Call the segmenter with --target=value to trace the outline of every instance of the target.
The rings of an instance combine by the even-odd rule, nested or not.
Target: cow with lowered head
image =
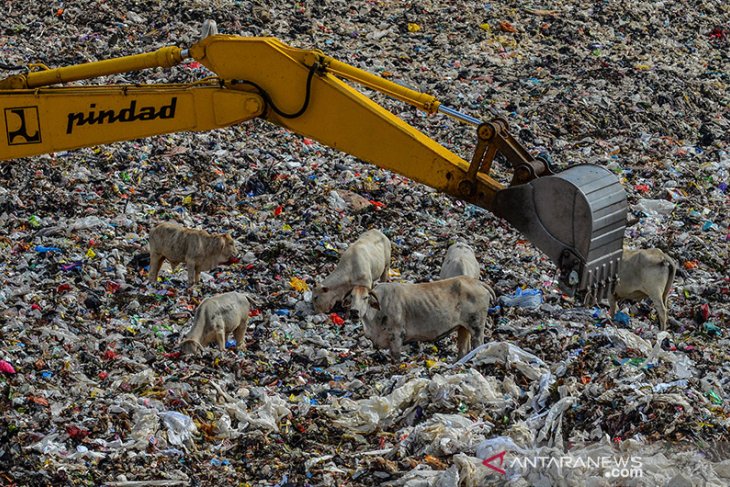
[[[649,298],[656,308],[662,330],[666,329],[669,305],[669,295],[676,272],[677,266],[674,260],[659,249],[650,249],[634,250],[624,249],[618,283],[613,292],[609,297],[610,316],[614,315],[617,309],[617,302],[621,299],[638,300]]]

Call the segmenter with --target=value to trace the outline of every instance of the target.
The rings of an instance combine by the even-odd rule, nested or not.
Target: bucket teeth
[[[593,165],[577,165],[558,174],[534,179],[528,183],[507,188],[497,194],[494,213],[508,221],[531,240],[533,244],[547,254],[560,269],[559,283],[565,292],[572,295],[577,291],[590,293],[597,299],[602,299],[615,289],[623,251],[623,237],[626,224],[627,206],[626,193],[614,174],[602,167]]]

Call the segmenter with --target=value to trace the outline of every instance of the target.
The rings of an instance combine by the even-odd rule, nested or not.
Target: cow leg
[[[151,283],[156,283],[160,268],[165,259],[165,257],[160,254],[150,252],[150,267],[148,277]]]
[[[485,338],[487,338],[491,339],[495,326],[495,322],[493,317],[487,315],[485,333]],[[487,330],[490,332],[488,336],[487,334]]]
[[[224,322],[220,319],[217,319],[214,323],[214,329],[215,337],[218,347],[221,352],[225,352],[226,335]]]
[[[668,290],[664,296],[663,295],[664,315],[664,324],[663,329],[664,331],[669,320],[669,318],[668,313],[670,308],[669,299],[669,294]]]
[[[485,331],[486,323],[488,316],[485,311],[484,316],[476,315],[472,318],[471,343],[471,351],[484,343],[484,335]]]
[[[188,280],[188,285],[191,287],[195,284],[196,280],[196,271],[195,262],[193,261],[187,261],[186,264],[187,268]]]
[[[244,319],[234,331],[234,338],[236,341],[238,349],[246,349],[245,339],[244,339],[247,326],[247,319]]]
[[[460,326],[457,330],[457,343],[458,359],[462,358],[465,355],[469,352],[469,347],[471,335],[468,329]]]
[[[610,293],[608,297],[609,303],[609,317],[611,320],[614,316],[617,310],[617,300],[615,294],[611,293]]]
[[[656,308],[658,317],[661,327],[662,331],[666,330],[667,318],[667,309],[664,302],[662,294],[656,291],[652,291],[648,294],[650,299]]]
[[[391,260],[391,245],[389,241],[385,243],[385,251],[384,255],[385,259],[385,267],[383,272],[380,277],[380,281],[385,282],[389,282],[389,275]]]
[[[587,292],[584,298],[583,305],[585,307],[594,306],[597,304],[597,300],[595,296],[590,292]]]

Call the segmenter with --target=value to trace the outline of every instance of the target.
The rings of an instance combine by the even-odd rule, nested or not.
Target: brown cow
[[[149,279],[152,283],[156,283],[160,268],[166,258],[174,269],[181,263],[186,263],[188,275],[188,284],[191,286],[199,281],[200,271],[207,271],[219,265],[230,261],[236,255],[235,242],[230,234],[222,234],[212,235],[205,231],[186,228],[174,223],[165,222],[158,225],[151,231],[149,240],[150,264]]]

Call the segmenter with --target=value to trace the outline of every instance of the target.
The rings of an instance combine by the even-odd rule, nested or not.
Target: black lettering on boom
[[[85,125],[108,124],[119,122],[128,122],[140,120],[169,119],[174,118],[176,106],[177,97],[172,97],[170,104],[159,107],[159,109],[153,106],[144,106],[137,109],[137,101],[131,101],[128,107],[122,109],[117,112],[114,110],[101,110],[97,112],[93,110],[87,113],[81,112],[69,113],[66,133],[71,134],[74,128]],[[96,107],[96,104],[91,104],[92,109]]]

